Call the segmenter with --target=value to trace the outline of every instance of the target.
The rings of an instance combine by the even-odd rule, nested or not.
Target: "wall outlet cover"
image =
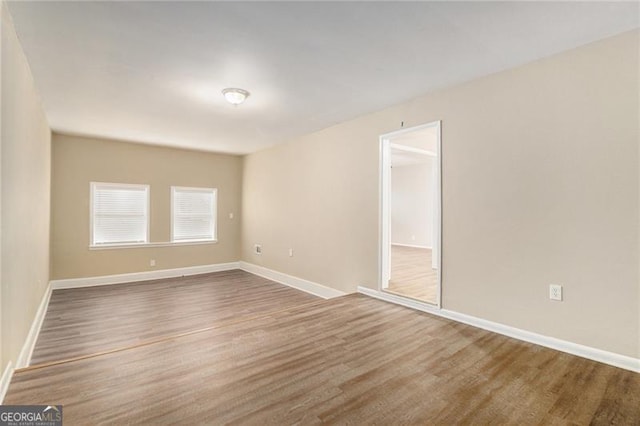
[[[549,298],[552,300],[562,301],[563,297],[562,286],[560,285],[550,284],[549,289]]]

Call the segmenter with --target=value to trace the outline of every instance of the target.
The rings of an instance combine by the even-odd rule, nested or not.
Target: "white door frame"
[[[441,238],[442,228],[441,213],[442,197],[441,174],[442,161],[441,154],[441,120],[384,134],[379,137],[380,161],[380,180],[379,184],[380,192],[379,196],[380,204],[380,238],[379,263],[380,267],[379,276],[379,290],[382,291],[388,287],[391,271],[391,257],[390,253],[391,239],[391,140],[399,135],[423,129],[435,127],[437,136],[434,166],[435,189],[434,193],[435,201],[434,206],[433,247],[432,267],[437,270],[437,307],[441,308],[442,247]]]

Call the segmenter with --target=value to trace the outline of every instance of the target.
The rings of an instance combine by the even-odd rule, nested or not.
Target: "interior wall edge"
[[[42,100],[30,66],[15,30],[6,1],[1,1],[2,34],[1,87],[1,176],[2,188],[0,192],[2,208],[1,263],[0,288],[2,308],[0,314],[2,364],[15,366],[29,337],[33,323],[49,281],[50,263],[49,233],[50,229],[51,131]],[[38,209],[33,209],[33,200],[38,200]]]

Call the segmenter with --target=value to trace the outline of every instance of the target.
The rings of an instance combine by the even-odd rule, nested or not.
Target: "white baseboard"
[[[587,346],[543,335],[457,312],[438,308],[428,304],[400,297],[387,293],[365,287],[359,286],[357,292],[382,300],[398,304],[476,327],[524,341],[610,365],[632,371],[640,373],[640,359],[627,356]]]
[[[260,266],[242,261],[240,262],[240,268],[245,271],[254,274],[302,291],[327,299],[344,296],[346,293],[317,283],[293,276],[276,271]]]
[[[139,272],[114,275],[55,280],[50,282],[52,290],[106,285],[127,283],[185,276],[240,269],[239,262],[230,262],[226,263],[177,268]]]
[[[432,247],[430,246],[414,245],[410,244],[394,243],[392,241],[391,245],[394,246],[406,247],[413,248],[428,249],[432,249]]]
[[[0,405],[2,404],[7,391],[11,380],[13,375],[14,369],[11,361],[10,360],[4,370],[0,379]]]
[[[28,334],[26,338],[20,353],[17,359],[15,369],[23,368],[29,365],[34,348],[47,310],[52,290],[52,285],[49,283],[43,295],[33,320]]]

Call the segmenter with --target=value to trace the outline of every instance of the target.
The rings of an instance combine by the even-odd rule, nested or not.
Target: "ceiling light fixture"
[[[236,106],[244,102],[250,94],[247,90],[242,89],[238,88],[227,88],[221,91],[227,101],[232,104]]]

